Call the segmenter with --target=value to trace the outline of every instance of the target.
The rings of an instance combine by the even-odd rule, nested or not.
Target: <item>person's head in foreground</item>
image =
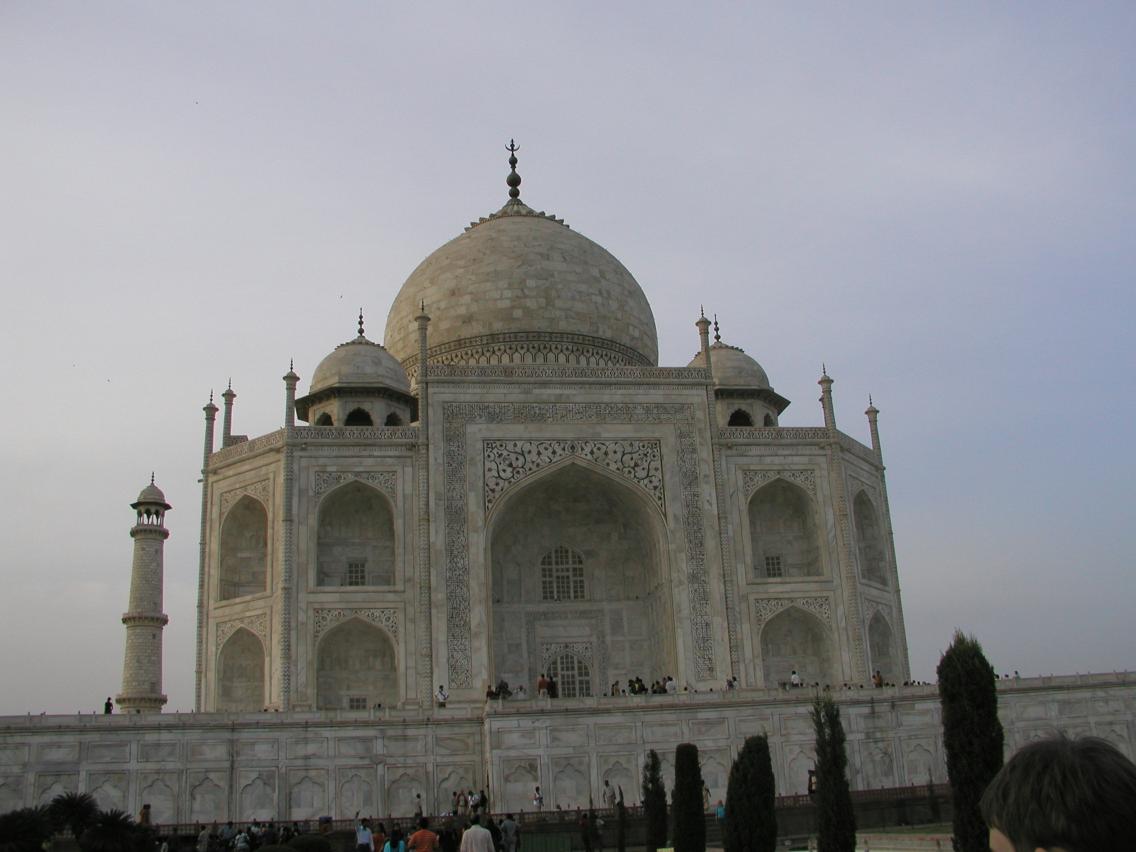
[[[1074,739],[1061,735],[1024,746],[1004,765],[984,792],[979,807],[989,831],[990,852],[1117,852],[1136,848],[1136,765],[1110,743],[1094,736]]]

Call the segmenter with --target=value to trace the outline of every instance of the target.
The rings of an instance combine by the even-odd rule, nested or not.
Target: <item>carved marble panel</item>
[[[817,494],[815,472],[811,469],[784,469],[780,470],[743,470],[743,488],[747,501],[756,490],[774,479],[780,478],[803,488],[816,500]]]
[[[312,617],[313,645],[317,644],[321,636],[333,627],[351,618],[358,618],[383,628],[397,644],[400,636],[400,623],[399,610],[395,608],[364,608],[338,607],[336,608],[317,608],[313,610]]]
[[[316,471],[313,476],[312,487],[312,493],[318,497],[334,487],[350,481],[360,481],[377,489],[385,494],[394,502],[398,501],[397,473],[393,471],[365,471],[353,472],[331,471]]]
[[[222,517],[226,515],[231,507],[244,496],[250,496],[256,499],[267,508],[270,504],[271,492],[271,482],[267,478],[253,483],[223,492],[220,499],[220,510]]]

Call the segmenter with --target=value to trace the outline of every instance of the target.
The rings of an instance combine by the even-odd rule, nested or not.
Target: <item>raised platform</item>
[[[808,712],[813,689],[629,697],[492,702],[419,712],[414,709],[367,712],[38,716],[0,717],[0,812],[46,802],[62,791],[90,791],[102,806],[135,812],[147,801],[158,822],[349,817],[357,811],[378,816],[409,816],[420,793],[428,813],[448,810],[452,793],[460,788],[488,789],[494,811],[530,810],[534,785],[542,786],[546,808],[587,806],[590,798],[598,803],[604,780],[623,788],[628,803],[638,802],[640,768],[649,748],[658,751],[669,787],[675,745],[696,742],[713,801],[724,798],[729,767],[746,736],[768,733],[780,795],[802,794],[812,759],[813,734]],[[937,691],[933,685],[876,689],[836,690],[848,739],[850,779],[854,790],[925,785],[946,780]],[[1054,731],[1102,736],[1133,757],[1136,711],[1136,673],[1119,673],[999,681],[1000,706],[1008,751]]]

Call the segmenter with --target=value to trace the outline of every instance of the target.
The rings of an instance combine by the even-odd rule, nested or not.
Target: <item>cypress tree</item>
[[[703,810],[703,792],[704,782],[701,774],[697,746],[690,743],[682,743],[677,746],[675,754],[675,784],[672,792],[673,828],[673,844],[676,852],[705,852],[706,844],[705,816]]]
[[[653,749],[648,752],[647,761],[643,769],[642,784],[642,800],[646,824],[646,849],[651,852],[666,845],[667,833],[667,805],[665,788],[661,777],[660,762],[657,752]]]
[[[777,829],[775,811],[775,784],[767,735],[748,737],[730,770],[725,806],[726,816],[723,841],[725,852],[775,852],[777,837]]]
[[[846,770],[845,734],[840,720],[839,707],[830,696],[814,699],[811,715],[816,735],[816,791],[814,799],[817,811],[818,839],[818,852],[855,852],[856,827]]]
[[[952,644],[941,658],[937,671],[942,712],[943,736],[953,803],[953,839],[956,852],[985,852],[988,848],[988,829],[980,815],[979,800],[986,787],[1002,766],[1004,735],[997,711],[996,675],[975,638],[956,631]]]

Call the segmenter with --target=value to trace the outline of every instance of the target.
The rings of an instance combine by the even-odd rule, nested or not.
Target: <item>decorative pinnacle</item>
[[[704,305],[700,305],[700,317],[701,319],[705,319]]]
[[[358,321],[358,336],[363,338],[364,334],[364,325],[363,310],[361,306],[359,310]]]
[[[155,478],[155,474],[152,470],[150,484],[154,486]]]
[[[289,369],[290,372],[294,371],[294,358],[290,358],[290,362]]]
[[[714,314],[714,320],[713,325],[715,333],[714,338],[715,342],[718,343],[721,341],[718,319],[716,314]]]
[[[229,377],[227,385],[227,389],[230,390],[232,389],[231,384],[231,377]]]
[[[510,157],[508,161],[511,168],[511,172],[507,177],[506,182],[509,187],[508,195],[512,199],[518,199],[520,194],[519,187],[521,183],[521,178],[516,169],[518,161],[515,153],[521,149],[517,146],[512,138],[509,145],[505,149],[510,152]]]
[[[214,401],[214,392],[211,388],[210,393],[209,400],[209,404],[212,405]]]

